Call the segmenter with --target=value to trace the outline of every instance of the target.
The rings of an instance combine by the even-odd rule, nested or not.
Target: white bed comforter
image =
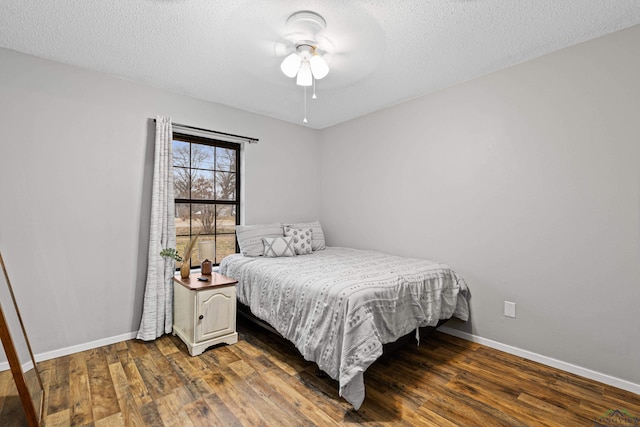
[[[382,354],[382,345],[393,341],[419,327],[436,325],[439,320],[454,316],[466,321],[469,317],[468,290],[464,280],[446,265],[433,261],[393,256],[378,252],[334,247],[328,247],[313,254],[279,258],[247,257],[237,254],[224,258],[219,269],[220,273],[238,280],[237,292],[239,301],[250,307],[253,314],[267,322],[296,346],[305,359],[315,362],[328,375],[339,381],[339,393],[358,410],[365,395],[363,372]]]

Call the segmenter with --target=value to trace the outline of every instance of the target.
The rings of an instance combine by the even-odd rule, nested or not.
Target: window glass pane
[[[228,148],[216,147],[216,169],[220,171],[236,171],[236,150],[230,149]]]
[[[190,240],[190,236],[186,235],[188,236],[176,236],[176,248],[177,252],[181,257],[184,253],[185,248]],[[176,262],[176,267],[178,270],[184,261],[183,259],[183,262]]]
[[[236,174],[232,172],[220,172],[215,172],[216,184],[216,200],[236,200]]]
[[[176,167],[174,166],[173,170],[174,178],[174,197],[179,198],[186,199],[190,198],[190,171],[188,168]]]
[[[177,140],[172,140],[173,160],[173,165],[180,167],[190,167],[190,144],[191,143]]]
[[[235,205],[218,205],[216,227],[217,232],[216,243],[216,263],[219,263],[225,256],[236,253],[236,239],[235,235],[236,217],[237,209]]]
[[[201,169],[213,170],[215,165],[215,153],[216,147],[205,145],[200,144],[192,143],[191,152],[191,167]]]
[[[218,234],[216,237],[216,264],[219,264],[223,258],[231,254],[236,253],[235,234]]]
[[[194,253],[192,257],[192,266],[195,267],[201,266],[202,261],[205,259],[209,259],[212,263],[216,263],[215,260],[215,256],[208,257],[206,253],[202,254],[200,252],[201,247],[200,243],[209,241],[213,242],[215,248],[215,240],[216,240],[215,236],[204,236],[201,234],[198,239],[194,248]]]
[[[228,233],[233,234],[235,233],[236,219],[236,206],[232,205],[218,205],[217,210],[217,216],[216,225],[217,233]]]
[[[191,199],[208,200],[213,200],[215,196],[214,191],[214,172],[205,170],[192,170],[191,193]]]
[[[175,206],[176,213],[175,218],[175,222],[176,236],[190,236],[190,208],[189,204],[185,203],[176,203]],[[178,254],[181,254],[180,250]]]
[[[208,204],[192,204],[192,234],[199,233],[203,235],[211,235],[215,234],[216,209],[216,205]]]

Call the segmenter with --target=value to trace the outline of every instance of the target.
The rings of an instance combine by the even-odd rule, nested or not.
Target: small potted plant
[[[170,259],[174,260],[174,267],[173,267],[175,270],[175,263],[177,262],[181,262],[183,259],[178,253],[176,249],[174,248],[163,248],[159,255],[166,259],[164,260]],[[182,275],[182,267],[181,269],[181,277]],[[188,278],[188,274],[187,272],[187,276]]]
[[[177,262],[181,262],[183,258],[178,254],[176,249],[172,248],[165,248],[160,252],[160,256],[165,257],[163,258],[168,258],[172,259]]]

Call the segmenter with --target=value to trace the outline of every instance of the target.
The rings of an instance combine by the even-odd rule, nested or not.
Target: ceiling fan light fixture
[[[300,68],[297,74],[297,78],[296,83],[300,86],[312,86],[313,77],[311,67],[309,61],[306,60],[301,62]]]
[[[295,51],[287,56],[281,63],[280,67],[282,71],[287,77],[292,78],[296,77],[296,85],[303,86],[304,92],[304,116],[303,123],[307,124],[307,99],[306,88],[313,85],[313,92],[312,99],[316,99],[315,86],[315,81],[324,78],[329,72],[329,67],[327,63],[317,50],[317,41],[320,34],[326,27],[326,22],[323,17],[312,11],[305,10],[293,13],[288,19],[286,23],[291,35],[296,35],[288,40],[295,43]]]
[[[316,46],[312,45],[309,41],[300,42],[296,47],[296,52],[290,54],[281,62],[281,70],[287,77],[292,78],[298,76],[297,85],[310,86],[312,79],[318,80],[324,78],[329,73],[329,67],[325,60],[316,51]]]
[[[285,58],[281,64],[281,70],[287,77],[291,78],[295,77],[298,72],[302,60],[300,56],[295,52]]]
[[[329,72],[329,68],[325,60],[318,54],[314,54],[309,61],[311,70],[313,74],[314,78],[319,80],[325,77]]]

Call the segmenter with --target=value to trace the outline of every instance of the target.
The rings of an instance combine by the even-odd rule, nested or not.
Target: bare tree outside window
[[[177,249],[180,253],[193,234],[200,233],[199,241],[206,240],[216,240],[216,258],[213,264],[218,264],[223,257],[236,252],[235,225],[239,223],[239,180],[238,176],[240,145],[231,143],[187,135],[174,134],[173,146],[174,180],[176,211],[176,225]],[[201,262],[196,250],[190,261],[192,265],[197,265]]]

